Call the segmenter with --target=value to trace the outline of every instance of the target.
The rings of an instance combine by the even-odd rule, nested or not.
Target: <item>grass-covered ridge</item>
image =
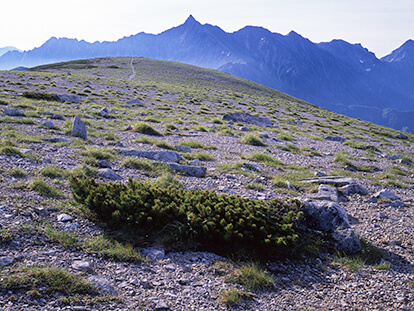
[[[237,196],[218,195],[215,191],[189,190],[178,188],[162,188],[151,184],[130,179],[127,184],[117,183],[98,183],[92,179],[71,178],[70,182],[73,195],[76,201],[84,204],[113,229],[121,229],[126,226],[149,236],[167,238],[166,243],[191,245],[204,249],[220,252],[234,253],[243,250],[263,256],[278,257],[292,254],[298,251],[303,232],[299,229],[298,222],[302,217],[301,204],[297,201],[286,202],[275,199],[268,202],[258,201]]]

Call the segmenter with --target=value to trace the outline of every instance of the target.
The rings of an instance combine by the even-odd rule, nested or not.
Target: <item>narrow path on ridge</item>
[[[132,79],[134,78],[136,74],[135,70],[133,66],[133,62],[134,58],[131,58],[130,65],[132,73],[131,74],[131,75],[127,78]]]

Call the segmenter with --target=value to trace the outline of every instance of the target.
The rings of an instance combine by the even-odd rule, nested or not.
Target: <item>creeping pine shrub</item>
[[[49,93],[44,92],[42,93],[25,91],[24,93],[23,91],[23,97],[24,97],[37,100],[56,101],[56,99],[54,95]]]
[[[118,183],[97,183],[94,179],[71,177],[70,182],[71,190],[76,201],[84,204],[113,229],[122,229],[126,227],[138,230],[149,236],[161,236],[170,237],[169,243],[184,245],[202,245],[204,249],[222,253],[238,253],[247,251],[262,257],[275,257],[287,255],[293,255],[299,245],[301,232],[297,224],[298,219],[302,218],[301,205],[298,201],[287,202],[275,199],[268,202],[258,201],[237,196],[218,195],[215,191],[191,190],[170,187],[166,188],[130,179],[126,184]]]

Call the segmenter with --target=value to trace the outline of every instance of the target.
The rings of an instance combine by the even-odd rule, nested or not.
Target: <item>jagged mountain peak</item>
[[[411,40],[408,40],[402,45],[397,49],[395,50],[390,54],[386,56],[380,60],[392,63],[390,62],[404,62],[409,61],[414,63],[414,41],[410,39]]]
[[[337,58],[341,60],[351,66],[352,66],[353,70],[370,72],[376,65],[379,61],[374,53],[370,52],[367,48],[363,47],[360,43],[352,44],[343,40],[339,39],[335,39],[329,42],[322,42],[316,45],[321,48],[329,52]]]
[[[188,18],[186,20],[184,24],[200,24],[193,16],[191,13]]]

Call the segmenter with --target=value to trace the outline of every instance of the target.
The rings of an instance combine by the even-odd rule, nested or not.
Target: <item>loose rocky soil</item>
[[[406,139],[397,138],[398,132],[386,136],[370,131],[375,126],[314,108],[304,109],[299,100],[296,105],[283,98],[278,101],[263,90],[253,91],[245,85],[240,89],[239,81],[231,86],[225,77],[212,75],[222,87],[221,92],[210,85],[212,78],[204,80],[190,68],[184,67],[194,78],[188,79],[197,85],[206,85],[203,95],[193,93],[195,89],[178,79],[176,89],[170,89],[174,83],[149,77],[139,59],[111,59],[97,63],[98,69],[59,68],[48,73],[30,72],[0,72],[1,107],[16,107],[27,116],[0,116],[1,148],[12,141],[25,156],[0,154],[0,229],[2,233],[0,243],[0,269],[7,269],[14,265],[49,265],[101,281],[100,290],[119,299],[88,306],[81,300],[65,306],[61,301],[62,293],[48,294],[46,288],[37,296],[28,295],[28,288],[0,289],[0,310],[291,310],[414,310],[414,170],[412,164],[414,136],[410,133]],[[39,227],[49,223],[55,230],[75,233],[79,241],[102,233],[104,229],[87,218],[71,197],[66,177],[50,178],[44,176],[45,181],[63,192],[64,198],[49,198],[30,188],[30,182],[40,176],[40,169],[49,166],[57,166],[68,172],[86,162],[80,151],[93,147],[114,150],[115,157],[109,161],[111,169],[124,179],[130,178],[149,179],[148,172],[125,168],[122,164],[126,157],[119,153],[121,149],[149,151],[159,151],[165,149],[135,141],[147,135],[125,130],[127,126],[149,117],[159,119],[162,123],[146,122],[167,135],[155,138],[175,146],[187,140],[195,140],[216,149],[192,150],[192,154],[199,152],[210,154],[215,160],[200,162],[207,170],[206,177],[200,178],[174,174],[186,189],[198,188],[263,200],[286,196],[304,198],[316,188],[292,181],[297,190],[280,189],[273,181],[274,176],[288,172],[290,167],[306,169],[308,178],[315,172],[331,175],[345,174],[356,179],[370,194],[362,196],[357,194],[340,198],[340,204],[348,213],[351,225],[358,236],[381,250],[384,255],[382,266],[365,264],[355,270],[336,263],[335,254],[321,254],[315,257],[269,262],[265,266],[275,281],[273,287],[254,293],[253,299],[240,305],[226,306],[220,299],[223,290],[241,286],[226,282],[226,274],[217,272],[217,262],[225,261],[235,265],[230,259],[206,252],[166,252],[157,245],[140,249],[149,259],[141,263],[115,262],[77,248],[66,247],[49,239]],[[253,126],[246,124],[212,122],[213,118],[235,109],[246,111],[248,106],[256,105],[255,113],[271,119],[276,128]],[[23,98],[20,92],[29,91],[68,94],[70,90],[81,94],[81,104],[39,101]],[[88,129],[88,141],[71,136],[71,123],[74,115],[80,115]],[[248,159],[253,152],[267,153],[282,161],[282,167],[273,167]],[[324,140],[328,134],[356,141],[361,145],[376,146],[381,152],[369,153],[340,141]],[[392,200],[370,200],[381,189],[388,189],[402,200],[402,206],[393,206]],[[246,132],[261,135],[264,147],[241,144],[240,139]],[[335,161],[335,156],[344,152],[354,165],[376,167],[368,173]],[[246,162],[256,166],[260,172],[249,169],[228,169],[233,163]],[[102,107],[113,109],[110,118],[102,118],[97,114]],[[229,137],[216,130],[216,126],[225,126],[235,134]],[[64,120],[48,118],[44,111],[64,116]],[[290,144],[300,149],[296,154],[282,148]],[[15,176],[9,172],[17,169],[27,172],[26,176]],[[272,104],[278,108],[277,116],[267,114]],[[179,130],[166,131],[164,124],[175,124]],[[59,222],[57,217],[65,213],[71,216],[69,220]],[[52,121],[57,130],[40,125],[46,121]],[[64,138],[66,142],[49,142],[43,138]],[[139,96],[143,105],[126,103]],[[250,183],[261,185],[259,190],[245,188]],[[209,108],[207,115],[197,114],[201,107]],[[281,139],[280,133],[290,134],[292,141]],[[202,106],[190,100],[203,97]],[[228,109],[220,104],[227,100],[233,107]],[[168,67],[162,67],[166,76],[170,74]],[[80,261],[87,266],[85,270],[78,266]],[[316,121],[329,126],[315,126]]]

